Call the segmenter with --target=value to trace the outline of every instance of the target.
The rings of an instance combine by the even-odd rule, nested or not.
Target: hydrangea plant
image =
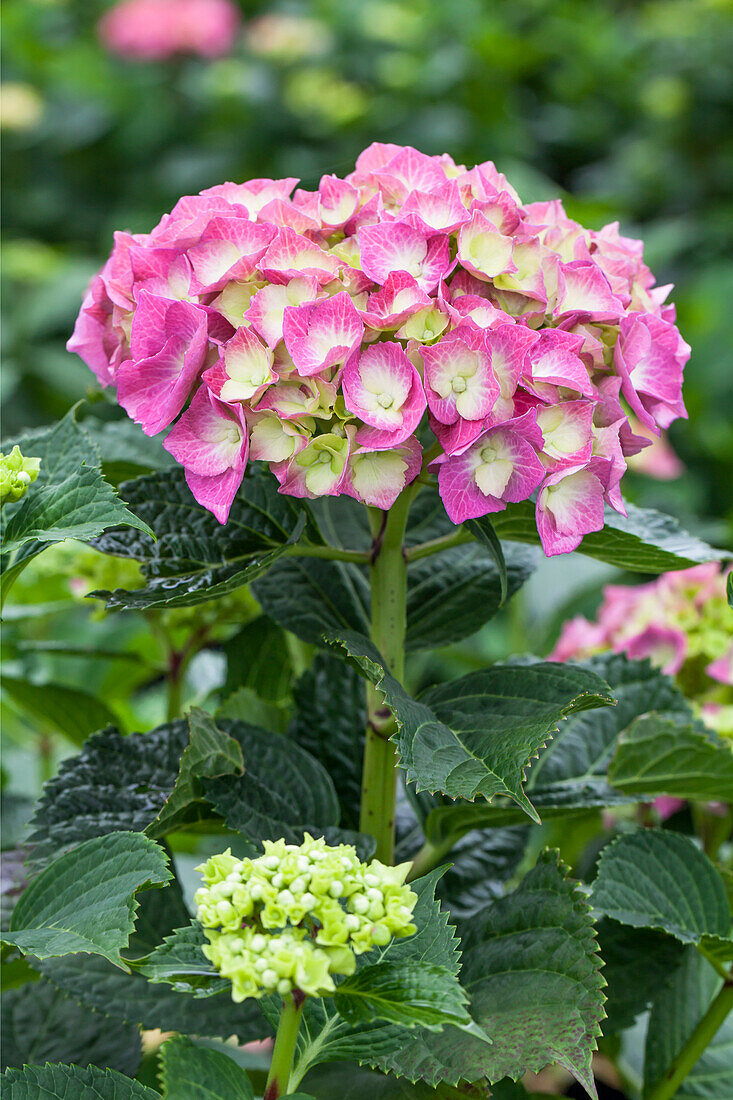
[[[165,1041],[159,1060],[162,1095],[295,1097],[390,1096],[524,1095],[518,1079],[555,1062],[595,1098],[594,1051],[618,1057],[618,1034],[649,1011],[644,1098],[670,1100],[688,1075],[695,1089],[730,1038],[732,921],[724,880],[714,861],[727,858],[726,841],[634,827],[633,805],[660,797],[733,802],[732,747],[700,722],[671,677],[647,660],[611,650],[570,661],[517,656],[419,691],[419,665],[405,658],[470,637],[520,589],[541,557],[578,551],[642,575],[682,570],[725,558],[665,516],[625,504],[620,490],[627,459],[684,412],[680,384],[689,349],[635,242],[613,225],[590,231],[568,217],[558,201],[526,204],[492,163],[469,168],[410,148],[374,143],[344,179],[328,174],[312,192],[291,179],[226,183],[180,200],[149,234],[117,233],[111,257],[91,283],[70,344],[146,436],[124,436],[145,473],[120,485],[129,512],[83,450],[84,426],[66,418],[76,451],[46,432],[23,445],[42,457],[41,475],[24,499],[3,507],[9,584],[45,541],[70,535],[141,569],[133,584],[124,565],[101,598],[109,610],[180,615],[226,665],[226,681],[184,717],[180,681],[166,723],[147,733],[97,732],[45,787],[31,824],[29,879],[4,934],[13,965],[44,974],[16,991],[19,1005],[54,997],[147,1029],[266,1043],[267,1070],[250,1078],[226,1053],[180,1037]],[[105,1074],[83,1050],[67,1064],[8,1069],[10,1085],[97,1088]],[[62,525],[70,487],[90,475],[92,522]],[[103,1084],[114,1100],[160,1093],[118,1074]],[[191,850],[204,858],[191,910],[181,887]],[[243,620],[233,637],[210,626],[224,606]],[[583,885],[545,844],[549,824]],[[279,727],[260,704],[274,697],[290,719]],[[120,421],[97,429],[103,444],[131,426]],[[577,848],[590,819],[596,823],[589,854]]]

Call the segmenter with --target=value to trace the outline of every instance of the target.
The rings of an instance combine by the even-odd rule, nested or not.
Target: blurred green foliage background
[[[681,331],[693,348],[684,391],[691,419],[674,424],[669,438],[686,466],[683,476],[665,482],[630,474],[624,484],[630,499],[670,512],[713,542],[733,544],[733,367],[730,336],[733,293],[733,129],[730,116],[733,9],[730,0],[295,0],[271,3],[239,0],[243,26],[230,55],[215,61],[181,57],[165,62],[130,62],[105,52],[95,26],[110,4],[99,0],[5,0],[4,5],[4,435],[58,418],[77,399],[95,393],[94,414],[111,419],[122,414],[97,394],[91,372],[65,349],[85,284],[107,255],[113,230],[147,231],[178,198],[227,179],[295,175],[311,188],[325,172],[347,173],[360,150],[373,139],[414,145],[429,153],[448,151],[460,162],[493,159],[527,201],[563,194],[569,213],[593,229],[618,218],[624,233],[645,238],[647,260],[661,283],[673,281]],[[150,689],[151,669],[166,651],[139,615],[101,617],[77,604],[72,611],[61,559],[50,555],[17,586],[16,599],[41,609],[9,623],[17,667],[34,680],[70,683],[100,692],[129,729],[164,718],[164,699]],[[581,558],[571,571],[564,559],[546,562],[523,594],[480,635],[414,670],[419,679],[454,672],[525,647],[545,653],[563,616],[577,610],[592,613],[609,570]],[[191,666],[185,698],[203,700],[222,678],[212,650]],[[85,634],[87,647],[131,653],[104,663],[53,651]]]

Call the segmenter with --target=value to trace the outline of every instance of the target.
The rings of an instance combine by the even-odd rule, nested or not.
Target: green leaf
[[[110,1029],[108,1018],[81,1006],[79,1002],[66,995],[44,980],[27,984],[19,989],[3,990],[1,1013],[2,1023],[2,1068],[59,1061],[62,1057],[82,1066],[91,1064],[116,1070],[134,1077],[140,1066],[141,1046],[139,1029],[133,1025],[121,1025]]]
[[[188,724],[183,720],[177,720],[145,734],[135,733],[123,738],[115,729],[108,729],[88,739],[80,753],[63,761],[57,775],[45,784],[31,826],[30,844],[34,845],[32,855],[34,863],[43,863],[84,840],[118,831],[143,832],[161,811],[172,791],[178,774],[180,760],[189,739]]]
[[[504,547],[506,558],[503,569],[498,566],[494,555],[482,541],[458,546],[409,563],[407,570],[408,586],[406,616],[406,649],[412,651],[451,644],[473,634],[495,615],[505,600],[504,587],[509,595],[516,593],[531,575],[541,558],[541,553],[533,548],[509,542]],[[333,623],[330,634],[339,628]]]
[[[126,832],[113,834],[88,841],[58,859],[30,883],[21,896],[12,914],[9,932],[3,934],[3,940],[17,946],[22,952],[42,959],[81,952],[101,955],[122,969],[126,968],[119,951],[127,946],[137,910],[136,891],[147,885],[164,885],[172,878],[166,855],[158,845],[140,834]]]
[[[638,1016],[646,1010],[672,971],[679,963],[685,948],[675,937],[649,929],[632,928],[604,916],[597,924],[599,951],[604,963],[603,974],[607,984],[605,1009],[607,1018],[603,1025],[604,1036],[630,1027]]]
[[[83,422],[84,431],[98,446],[105,476],[115,484],[155,471],[168,469],[174,466],[175,459],[163,448],[163,436],[152,437],[146,436],[137,424],[127,418],[114,421],[103,421],[89,415]]]
[[[502,545],[488,516],[471,519],[464,523],[464,527],[483,545],[489,550],[496,564],[499,574],[501,590],[501,596],[500,605],[504,603],[508,596],[508,588],[507,565]]]
[[[187,722],[179,720],[145,734],[135,733],[123,738],[114,730],[107,730],[89,739],[79,755],[63,762],[58,775],[46,784],[31,825],[34,862],[41,863],[76,844],[94,837],[126,829],[140,833],[148,829],[162,812],[179,777],[179,766],[190,739]],[[315,835],[338,836],[339,809],[333,782],[321,764],[287,737],[241,722],[218,719],[215,727],[223,738],[233,739],[241,750],[245,774],[191,779],[194,789],[176,799],[175,816],[168,816],[165,828],[178,828],[222,815],[231,829],[240,830],[252,841],[285,837],[298,841],[306,829]],[[224,764],[216,762],[223,746],[225,761],[234,759],[235,749],[224,739],[208,760],[215,771]],[[193,801],[197,789],[202,791],[202,801]],[[348,837],[351,843],[364,838]],[[154,829],[160,835],[161,824]]]
[[[572,812],[617,805],[634,799],[632,795],[609,786],[607,769],[620,733],[639,715],[653,708],[688,716],[689,706],[673,681],[651,665],[649,661],[632,661],[622,654],[601,654],[577,666],[599,676],[610,686],[616,705],[570,715],[550,742],[529,765],[525,787],[527,795],[544,820]],[[435,844],[474,828],[505,825],[523,820],[523,813],[518,807],[497,802],[488,805],[481,803],[437,806],[428,816],[425,828],[430,840]]]
[[[161,1048],[159,1077],[165,1100],[213,1100],[254,1100],[254,1092],[246,1073],[234,1060],[223,1053],[199,1046],[186,1037],[178,1036],[166,1041]]]
[[[317,835],[323,835],[324,829],[338,825],[339,811],[335,788],[332,780],[321,764],[287,737],[243,723],[235,723],[232,730],[241,744],[245,770],[241,777],[225,776],[204,780],[203,785],[207,801],[224,820],[229,828],[240,832],[252,842],[283,837],[290,842],[299,843],[305,830]]]
[[[322,1065],[309,1072],[303,1084],[303,1088],[311,1090],[313,1095],[309,1092],[289,1094],[284,1100],[325,1100],[421,1100],[466,1100],[467,1093],[465,1089],[457,1089],[449,1085],[441,1084],[434,1086],[421,1083],[414,1084],[390,1074],[386,1075],[345,1062],[329,1065]]]
[[[178,928],[189,922],[190,915],[185,903],[179,878],[174,877],[164,889],[153,889],[145,891],[138,896],[139,907],[136,917],[135,928],[124,956],[126,961],[136,960],[147,955],[163,942],[165,937]],[[170,858],[170,852],[165,845],[161,844]]]
[[[309,998],[306,1002],[299,1040],[295,1069],[298,1082],[312,1066],[324,1062],[350,1060],[402,1075],[414,1081],[421,1079],[433,1085],[441,1081],[456,1083],[465,1077],[458,1041],[466,1038],[463,1032],[450,1025],[437,1035],[426,1029],[409,1029],[388,1023],[372,1022],[351,1026],[337,1014],[330,998],[322,1001]],[[410,884],[419,897],[412,917],[419,930],[412,937],[392,941],[386,948],[361,956],[357,961],[357,971],[378,961],[394,963],[409,962],[429,966],[440,966],[457,976],[459,965],[458,941],[453,927],[448,924],[448,914],[440,908],[434,897],[436,884],[444,871],[439,869]],[[263,1009],[275,1024],[279,1013],[279,1002],[263,1002]],[[433,1045],[441,1042],[442,1057],[434,1054]]]
[[[244,626],[221,646],[227,660],[227,676],[222,690],[225,697],[241,688],[253,688],[259,697],[269,702],[278,702],[288,695],[293,672],[288,652],[285,632],[267,616],[261,615]]]
[[[111,526],[125,524],[142,532],[151,533],[145,521],[130,512],[101,474],[99,449],[77,423],[74,408],[53,427],[33,431],[10,443],[19,443],[24,456],[41,458],[40,474],[25,497],[16,504],[5,505],[0,515],[1,549],[3,556],[18,552],[12,563],[5,557],[2,569],[13,573],[50,543],[72,538],[87,542]]]
[[[261,698],[253,688],[241,687],[226,698],[216,710],[214,717],[218,720],[222,718],[244,721],[283,734],[287,728],[290,710],[285,703],[271,702]]]
[[[136,963],[136,970],[153,983],[166,982],[179,992],[185,992],[197,997],[209,997],[225,990],[231,991],[231,982],[219,976],[217,971],[202,952],[202,947],[208,942],[201,926],[196,920],[188,925],[175,930],[145,958]]]
[[[362,765],[366,723],[366,704],[363,680],[350,665],[329,653],[319,652],[315,656],[311,666],[297,681],[294,691],[296,710],[287,732],[289,736],[323,765],[334,781],[341,811],[341,820],[348,828],[358,828]]]
[[[513,799],[535,822],[540,820],[522,787],[525,766],[552,735],[563,717],[575,711],[614,704],[606,683],[587,669],[547,662],[528,665],[497,665],[428,690],[417,701],[409,697],[399,683],[385,670],[381,657],[367,639],[347,633],[337,640],[375,685],[395,717],[398,729],[394,738],[408,782],[415,782],[418,790],[438,790],[452,798],[490,798],[499,793]]]
[[[714,549],[703,541],[683,530],[675,519],[651,509],[644,509],[627,503],[628,517],[623,517],[609,507],[606,508],[604,529],[585,535],[577,552],[632,572],[657,573],[686,568],[701,563],[716,560],[724,560],[730,555],[725,551]],[[536,525],[534,504],[528,500],[519,504],[509,505],[504,511],[494,514],[492,522],[499,538],[537,544],[539,540]]]
[[[733,802],[733,746],[700,723],[680,715],[650,714],[636,720],[621,734],[615,754],[608,771],[609,781],[618,789],[626,793],[652,797],[662,794],[690,800]]]
[[[407,960],[396,962],[383,962],[364,967],[338,985],[334,999],[336,1010],[351,1025],[379,1019],[411,1028],[418,1026],[432,1030],[441,1030],[447,1023],[480,1033],[473,1023],[466,1007],[468,1000],[455,975],[445,967]]]
[[[656,1083],[662,1079],[673,1060],[687,1041],[722,985],[720,978],[695,948],[687,947],[669,983],[658,991],[658,996],[652,1007],[647,1030],[644,1066],[644,1097],[648,1096]],[[705,1051],[675,1094],[675,1100],[729,1100],[733,1093],[733,1014],[731,1014],[716,1033]]]
[[[0,1095],[8,1100],[161,1100],[157,1092],[113,1070],[104,1070],[94,1066],[82,1067],[76,1065],[48,1064],[44,1066],[26,1066],[21,1069],[11,1068],[0,1078]]]
[[[277,483],[268,471],[257,469],[249,471],[233,504],[227,524],[222,527],[209,511],[197,504],[187,486],[183,470],[178,468],[124,483],[121,489],[155,532],[158,542],[125,530],[108,533],[96,542],[96,547],[103,552],[139,561],[148,584],[142,589],[94,593],[105,599],[109,608],[138,609],[193,606],[228,593],[262,575],[287,547],[297,542],[306,530],[312,541],[320,538],[303,503],[277,493]]]
[[[490,901],[504,893],[506,880],[510,878],[517,869],[524,855],[530,834],[530,828],[523,826],[472,831],[462,837],[450,851],[451,864],[438,885],[438,894],[449,910],[452,918],[459,922],[469,920]]]
[[[545,851],[515,891],[495,901],[471,922],[469,939],[464,943],[462,982],[471,998],[473,1016],[492,1039],[492,1045],[480,1047],[472,1040],[466,1039],[465,1066],[480,1066],[490,1082],[508,1076],[515,1079],[527,1071],[538,1072],[548,1063],[557,1063],[566,1069],[595,1097],[591,1060],[603,1015],[603,981],[589,906],[577,884],[566,876],[566,869],[558,863],[557,853]]]
[[[28,713],[39,724],[40,732],[52,731],[61,733],[76,745],[82,745],[91,733],[117,721],[117,717],[104,701],[80,689],[52,683],[37,684],[24,679],[3,675],[1,688],[17,706]]]
[[[99,956],[69,956],[61,959],[49,960],[41,964],[42,972],[52,983],[89,1007],[114,1019],[141,1025],[145,1029],[157,1029],[226,1039],[234,1034],[243,1043],[268,1037],[271,1033],[256,1001],[247,1001],[238,1005],[233,1003],[229,989],[201,1001],[165,985],[152,983],[138,973],[125,973]]]
[[[179,771],[172,791],[156,818],[146,829],[149,836],[156,838],[163,836],[188,820],[192,805],[200,803],[204,798],[203,780],[223,775],[241,775],[244,768],[241,745],[217,726],[212,718],[200,708],[193,708],[188,716],[190,739],[181,758]]]
[[[253,592],[265,613],[283,628],[290,631],[308,643],[323,645],[324,635],[346,630],[369,633],[370,601],[368,581],[363,571],[352,563],[295,557],[281,560],[253,585]]]
[[[729,939],[731,932],[731,912],[722,878],[707,856],[686,836],[666,831],[646,829],[620,837],[606,846],[601,854],[592,893],[594,909],[624,924],[664,931],[685,943],[699,944],[707,936]]]

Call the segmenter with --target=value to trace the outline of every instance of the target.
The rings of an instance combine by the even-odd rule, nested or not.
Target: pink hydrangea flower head
[[[121,0],[103,15],[98,25],[98,34],[103,44],[109,51],[127,58],[150,61],[164,59],[184,53],[210,57],[222,56],[230,52],[239,26],[240,18],[238,7],[230,0]]]
[[[594,233],[568,217],[558,200],[527,205],[490,160],[472,168],[396,144],[374,143],[362,153],[349,176],[323,175],[316,190],[301,189],[294,177],[225,182],[180,199],[148,234],[115,233],[112,253],[89,287],[68,348],[82,356],[102,385],[116,387],[119,404],[151,435],[170,428],[165,446],[183,467],[194,497],[224,523],[249,460],[268,463],[282,493],[306,498],[344,493],[372,507],[387,508],[416,476],[436,471],[438,490],[454,523],[536,497],[537,526],[546,554],[565,553],[602,525],[605,505],[624,513],[621,483],[627,459],[650,444],[647,437],[684,413],[680,390],[688,349],[674,325],[674,310],[644,263],[641,243],[622,236],[615,224]],[[191,0],[130,0],[115,10],[166,6],[171,29]],[[716,670],[723,653],[716,650],[705,663]]]

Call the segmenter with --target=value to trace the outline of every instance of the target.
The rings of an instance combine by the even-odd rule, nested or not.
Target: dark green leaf
[[[287,728],[291,709],[284,703],[271,702],[261,698],[253,688],[241,687],[226,698],[217,709],[215,713],[215,719],[230,719],[245,722],[283,734]]]
[[[240,688],[253,688],[259,697],[267,701],[278,702],[288,695],[291,680],[293,673],[287,647],[285,632],[267,616],[261,615],[247,624],[222,646],[227,662],[227,676],[222,690],[225,697]]]
[[[473,1015],[492,1040],[492,1046],[481,1046],[466,1038],[465,1060],[468,1067],[481,1066],[489,1081],[540,1071],[547,1063],[557,1063],[566,1069],[595,1097],[591,1060],[603,1015],[603,981],[589,906],[578,886],[558,864],[557,853],[545,852],[514,892],[490,904],[472,923],[468,941],[464,946],[462,982],[471,997]]]
[[[497,613],[504,599],[502,577],[506,579],[507,593],[512,596],[524,584],[537,566],[542,554],[533,548],[511,543],[505,545],[506,562],[504,572],[498,567],[494,556],[483,543],[467,543],[409,563],[407,573],[408,579],[406,648],[411,651],[451,644],[473,634]],[[338,629],[334,623],[329,633]]]
[[[481,543],[489,550],[496,564],[499,574],[501,590],[501,605],[506,601],[508,594],[507,564],[502,546],[491,521],[487,516],[471,519],[464,523],[464,527]]]
[[[651,797],[663,794],[690,800],[733,802],[733,746],[691,718],[678,715],[650,714],[636,720],[620,736],[615,754],[608,771],[609,782],[622,792]]]
[[[2,689],[18,707],[27,712],[39,725],[39,732],[59,732],[77,745],[82,745],[91,733],[117,721],[115,714],[102,700],[80,689],[52,683],[37,684],[24,679],[3,675]]]
[[[158,1029],[226,1039],[234,1033],[241,1044],[269,1036],[270,1032],[256,1001],[247,1001],[238,1005],[233,1003],[229,989],[203,1000],[193,998],[187,993],[178,992],[167,985],[151,983],[138,973],[126,974],[98,956],[77,956],[43,962],[42,972],[54,985],[69,993],[94,1010],[148,1029]]]
[[[450,866],[438,885],[438,894],[450,912],[451,918],[458,921],[469,920],[489,902],[503,893],[506,881],[516,870],[525,852],[530,830],[524,826],[471,831],[462,837],[449,853]]]
[[[177,468],[124,483],[122,490],[156,533],[157,541],[124,530],[110,532],[96,542],[100,551],[139,561],[148,584],[140,589],[100,594],[111,608],[138,609],[195,605],[226,594],[262,575],[287,547],[295,543],[307,529],[311,540],[319,540],[304,504],[277,492],[277,483],[267,471],[257,469],[248,473],[234,502],[227,524],[223,526],[205,509],[196,503],[186,484],[183,470]]]
[[[312,1090],[313,1095],[299,1092],[289,1095],[285,1100],[316,1100],[366,1100],[464,1100],[468,1094],[464,1088],[459,1090],[449,1085],[432,1086],[421,1083],[414,1084],[390,1074],[386,1075],[348,1063],[342,1062],[317,1067],[309,1072],[301,1088]]]
[[[21,1069],[10,1068],[0,1080],[2,1100],[161,1100],[157,1092],[113,1070],[104,1070],[94,1066],[82,1067],[76,1065],[48,1064],[44,1066],[26,1066]]]
[[[633,796],[610,787],[606,772],[620,733],[638,716],[653,708],[685,715],[689,713],[689,706],[671,679],[652,667],[648,661],[632,661],[622,654],[601,654],[579,665],[600,677],[610,686],[617,705],[571,715],[561,726],[552,740],[529,765],[525,787],[527,795],[543,818],[628,802]],[[429,838],[435,842],[477,827],[506,825],[523,820],[522,810],[510,805],[476,803],[472,805],[448,805],[436,807],[430,814],[425,827]]]
[[[82,1066],[91,1064],[117,1070],[133,1077],[139,1069],[141,1057],[140,1033],[135,1025],[120,1025],[110,1029],[108,1018],[81,1006],[79,1002],[64,994],[48,982],[42,980],[27,984],[19,989],[3,990],[2,1005],[2,1068],[56,1062],[63,1058]]]
[[[346,630],[369,631],[370,603],[368,580],[361,569],[350,563],[307,558],[288,558],[278,562],[253,585],[253,592],[266,614],[281,626],[307,642],[322,646],[324,635]]]
[[[600,858],[592,895],[593,906],[598,911],[624,924],[666,932],[685,943],[699,944],[706,935],[728,939],[731,933],[731,912],[722,878],[705,854],[688,837],[667,831],[647,829],[620,837],[605,847]]]
[[[25,497],[16,504],[6,504],[0,517],[2,536],[3,569],[12,574],[50,543],[70,538],[88,541],[114,525],[124,524],[143,532],[151,532],[145,521],[130,512],[101,474],[99,450],[75,420],[74,408],[57,425],[29,433],[16,440],[25,456],[41,458],[40,473]],[[17,557],[12,561],[6,556],[15,552]]]
[[[727,552],[714,549],[698,538],[684,531],[675,519],[651,509],[645,509],[627,504],[628,517],[623,517],[609,507],[606,508],[604,529],[588,534],[583,539],[578,552],[632,572],[657,573],[686,568],[700,563],[728,558]],[[527,502],[508,506],[506,510],[493,515],[493,523],[499,538],[537,544],[539,540],[536,525],[534,504]]]
[[[310,668],[299,678],[294,690],[296,709],[295,715],[287,731],[289,736],[324,765],[334,781],[341,810],[341,820],[349,828],[358,828],[363,751],[366,723],[366,707],[364,681],[350,665],[329,653],[317,653]]]
[[[600,955],[604,961],[603,976],[607,982],[605,1007],[607,1018],[603,1025],[604,1036],[630,1027],[638,1016],[648,1007],[679,962],[685,949],[674,937],[653,930],[633,928],[604,917],[597,926]]]
[[[177,991],[191,994],[196,997],[209,997],[225,990],[231,991],[231,982],[221,977],[202,952],[202,946],[208,942],[200,924],[195,921],[190,924],[175,930],[161,945],[156,947],[149,956],[136,964],[136,970],[153,983],[165,982]]]
[[[540,819],[522,788],[525,767],[541,746],[554,734],[562,718],[575,711],[614,704],[606,683],[591,671],[573,666],[547,662],[528,665],[497,665],[429,690],[417,701],[409,697],[399,683],[385,670],[380,656],[367,639],[348,633],[337,640],[379,690],[398,723],[395,739],[408,782],[415,782],[418,790],[440,791],[452,798],[475,799],[479,794],[488,800],[496,794],[506,794],[536,821]]]
[[[656,1083],[662,1079],[673,1060],[685,1044],[717,993],[722,983],[716,973],[693,946],[685,950],[679,965],[673,973],[671,982],[660,989],[652,1009],[647,1030],[644,1070],[644,1097],[648,1096]],[[675,1094],[675,1100],[729,1100],[733,1093],[733,1014],[730,1014],[710,1042],[705,1051]]]
[[[246,1073],[234,1060],[223,1053],[198,1046],[186,1037],[178,1036],[165,1042],[161,1048],[159,1077],[165,1100],[248,1100],[254,1100],[254,1093]]]
[[[328,827],[337,825],[339,818],[338,802],[333,782],[321,764],[287,737],[243,723],[235,723],[232,730],[241,744],[245,769],[242,777],[226,776],[204,780],[203,785],[207,800],[231,829],[239,831],[251,841],[284,837],[290,842],[300,842],[305,829],[318,836]]]
[[[164,885],[172,878],[165,852],[152,841],[140,834],[125,832],[96,838],[86,842],[49,865],[24,891],[13,911],[9,932],[3,934],[4,940],[41,959],[80,952],[98,954],[124,969],[120,951],[127,946],[137,910],[135,892],[147,885]]]
[[[164,889],[153,889],[142,892],[138,897],[139,908],[136,917],[135,928],[130,938],[129,948],[122,954],[126,961],[140,958],[150,953],[169,935],[176,929],[189,922],[190,915],[184,901],[182,889],[178,878],[174,877]],[[170,859],[170,851],[162,845],[166,851]]]
[[[422,961],[404,960],[378,963],[360,969],[338,986],[334,999],[336,1010],[349,1024],[356,1025],[373,1020],[383,1020],[411,1028],[418,1026],[432,1030],[441,1030],[446,1024],[452,1024],[475,1033],[480,1030],[472,1022],[466,1006],[468,1000],[455,975],[445,967],[427,964]]]
[[[157,839],[188,821],[192,806],[204,799],[203,780],[223,775],[241,775],[244,768],[241,745],[217,726],[212,718],[200,708],[193,708],[188,716],[190,739],[181,758],[179,771],[172,791],[156,818],[146,829],[147,834]]]

